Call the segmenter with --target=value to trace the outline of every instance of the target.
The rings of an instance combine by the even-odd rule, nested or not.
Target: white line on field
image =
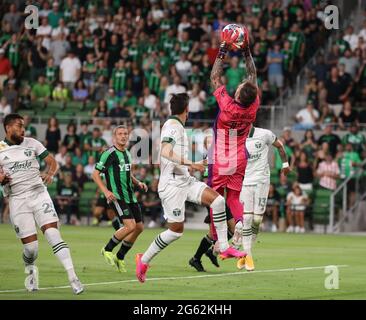
[[[229,276],[242,275],[246,275],[258,273],[266,273],[287,272],[302,271],[319,269],[323,269],[328,266],[316,266],[312,267],[299,267],[280,269],[276,269],[260,270],[249,272],[236,272],[216,274],[208,274],[192,276],[172,277],[149,278],[145,281],[155,281],[178,280],[194,279],[205,278],[222,277]],[[106,282],[101,282],[84,284],[84,286],[98,286],[116,284],[129,283],[138,282],[138,279],[130,280],[126,280]],[[70,286],[65,286],[49,287],[39,288],[40,291],[45,290],[49,290],[70,288]],[[26,289],[14,289],[12,290],[1,290],[0,293],[26,292]],[[348,265],[335,265],[336,267],[341,268],[348,267]]]

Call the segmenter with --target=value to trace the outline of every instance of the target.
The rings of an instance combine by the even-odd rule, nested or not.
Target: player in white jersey
[[[245,256],[245,253],[239,251],[234,248],[229,246],[227,236],[227,228],[225,206],[225,200],[220,194],[190,175],[189,168],[203,172],[205,169],[203,162],[198,162],[194,163],[188,159],[188,139],[184,126],[188,116],[188,108],[189,98],[186,93],[180,93],[172,96],[170,103],[172,116],[166,121],[162,129],[161,137],[160,170],[161,171],[158,189],[159,195],[161,199],[165,217],[168,224],[168,229],[158,235],[145,253],[136,255],[136,274],[139,281],[144,282],[146,278],[146,273],[150,262],[157,254],[171,243],[181,237],[183,233],[185,216],[185,202],[188,201],[203,205],[212,208],[214,224],[217,230],[221,258],[225,259],[234,257],[239,258]]]
[[[240,195],[240,199],[244,206],[244,213],[243,222],[237,223],[233,241],[236,246],[242,242],[244,251],[247,252],[247,256],[238,260],[237,267],[240,269],[246,268],[246,270],[250,271],[254,270],[254,262],[252,256],[252,246],[256,239],[266,206],[268,196],[270,181],[270,169],[268,161],[269,148],[271,145],[278,149],[282,162],[282,173],[287,175],[290,170],[285,149],[281,141],[277,139],[275,134],[269,130],[252,126],[246,142],[246,146],[249,156],[244,178],[242,190]]]
[[[70,284],[74,293],[79,294],[83,292],[83,287],[75,273],[69,249],[67,245],[62,239],[57,225],[59,220],[52,201],[45,185],[51,183],[58,166],[54,158],[38,140],[24,137],[25,131],[23,118],[18,114],[10,114],[5,117],[3,122],[6,135],[5,139],[0,142],[0,182],[4,187],[4,193],[9,199],[10,219],[17,235],[23,243],[23,258],[27,275],[25,285],[28,291],[38,290],[38,272],[35,263],[38,253],[38,245],[36,224],[41,229],[52,248],[54,253],[60,261],[67,273]],[[48,168],[47,172],[41,173],[37,157],[44,160]]]

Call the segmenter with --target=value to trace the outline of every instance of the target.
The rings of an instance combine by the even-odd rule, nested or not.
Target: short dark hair
[[[172,94],[172,97],[170,101],[171,114],[174,115],[178,115],[183,113],[187,107],[189,102],[189,97],[187,93],[181,93],[177,94]]]
[[[6,126],[12,124],[15,120],[19,119],[24,120],[22,116],[19,114],[15,113],[11,113],[7,115],[6,115],[3,121],[3,124],[5,132],[6,132]]]
[[[242,87],[240,91],[239,98],[240,103],[244,106],[247,107],[251,105],[255,100],[257,96],[258,92],[257,86],[251,82],[247,81]]]

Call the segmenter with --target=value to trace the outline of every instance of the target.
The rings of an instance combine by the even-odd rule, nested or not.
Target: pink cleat
[[[148,264],[144,264],[141,260],[143,254],[136,254],[135,260],[136,264],[136,275],[138,279],[141,283],[144,283],[146,279],[146,273],[149,267],[149,265]]]
[[[247,253],[240,251],[230,246],[229,248],[219,254],[220,258],[223,260],[230,258],[241,258],[246,256],[247,254]]]

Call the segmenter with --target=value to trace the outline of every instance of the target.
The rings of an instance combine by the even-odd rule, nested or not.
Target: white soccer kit
[[[184,222],[185,218],[185,201],[188,201],[200,204],[203,190],[208,186],[204,183],[199,181],[194,177],[191,176],[187,166],[177,164],[161,156],[160,159],[160,176],[158,188],[159,195],[161,199],[165,218],[169,222]],[[172,116],[165,123],[162,129],[161,136],[161,143],[165,142],[173,144],[173,152],[179,156],[183,156],[186,160],[188,156],[188,139],[185,128],[179,118]]]
[[[244,206],[244,212],[250,213],[261,214],[265,212],[270,182],[270,169],[268,161],[268,157],[269,147],[275,142],[276,138],[275,134],[269,130],[260,128],[252,127],[252,128],[246,141],[246,145],[249,155],[245,173],[242,190],[240,195],[240,199]]]
[[[35,222],[40,227],[46,224],[59,221],[53,203],[45,186],[40,176],[40,166],[37,157],[44,159],[48,154],[46,148],[38,141],[32,138],[26,137],[20,145],[12,145],[9,141],[5,140],[0,142],[0,166],[4,172],[10,175],[11,180],[4,188],[4,194],[9,197],[10,219],[16,232],[18,238],[24,238],[37,233]]]

